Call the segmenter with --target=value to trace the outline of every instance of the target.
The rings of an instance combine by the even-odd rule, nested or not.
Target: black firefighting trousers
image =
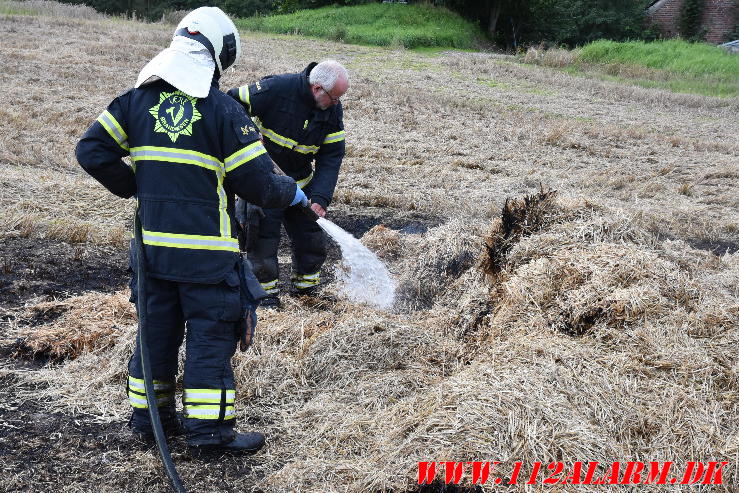
[[[326,258],[326,244],[325,233],[316,222],[310,219],[296,207],[291,207],[286,209],[264,209],[265,216],[261,221],[259,232],[259,239],[248,250],[248,257],[252,264],[257,278],[269,294],[278,294],[277,282],[279,278],[278,253],[282,223],[291,241],[292,253],[292,276],[294,288],[302,289],[317,283],[320,270]]]
[[[235,387],[231,359],[235,352],[239,335],[242,310],[240,294],[239,272],[235,271],[219,284],[206,284],[175,282],[147,277],[148,344],[156,395],[164,429],[174,427],[175,413],[174,397],[179,349],[187,330],[183,388],[184,425],[189,445],[221,444],[232,441],[234,437],[235,407]],[[128,396],[133,409],[131,428],[147,434],[151,431],[140,360],[139,342],[129,363]],[[136,275],[131,281],[132,301],[136,299]]]

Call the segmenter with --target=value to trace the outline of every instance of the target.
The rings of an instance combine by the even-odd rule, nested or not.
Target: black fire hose
[[[146,274],[141,223],[138,208],[135,215],[135,244],[137,261],[136,263],[138,315],[139,321],[138,340],[140,351],[143,376],[150,419],[160,457],[164,465],[166,473],[175,491],[179,493],[186,493],[186,490],[177,472],[167,445],[166,438],[159,415],[152,374],[148,346],[146,342],[147,338],[147,307],[146,284]]]

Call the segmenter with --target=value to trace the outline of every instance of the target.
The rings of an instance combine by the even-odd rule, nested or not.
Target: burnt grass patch
[[[0,264],[0,310],[22,305],[26,300],[40,296],[53,297],[68,297],[88,291],[112,292],[119,289],[127,283],[129,276],[127,272],[128,262],[127,251],[110,247],[91,245],[74,245],[58,241],[16,236],[6,236],[1,239],[2,244]],[[32,326],[50,322],[60,315],[52,310],[47,313],[40,313],[36,315],[37,320],[28,321]]]
[[[501,211],[500,221],[496,223],[485,241],[486,255],[481,266],[484,272],[490,276],[495,276],[500,273],[506,262],[508,253],[514,245],[524,237],[529,236],[545,227],[549,221],[549,217],[553,214],[554,206],[553,200],[557,192],[553,190],[548,190],[541,186],[538,193],[525,196],[521,198],[507,199]]]
[[[40,398],[29,398],[35,391],[43,395],[44,387],[35,388],[21,381],[4,364],[0,364],[0,386],[3,390],[0,406],[0,471],[3,476],[3,485],[0,489],[5,492],[41,492],[58,491],[62,484],[64,491],[133,492],[170,492],[171,488],[159,460],[155,446],[143,444],[130,433],[125,422],[101,423],[98,417],[81,412],[74,415],[50,411]],[[205,490],[230,492],[243,491],[244,485],[259,483],[262,479],[253,470],[254,459],[224,456],[208,461],[191,458],[183,438],[168,439],[173,458],[185,485],[197,485]],[[139,463],[137,467],[120,467]]]

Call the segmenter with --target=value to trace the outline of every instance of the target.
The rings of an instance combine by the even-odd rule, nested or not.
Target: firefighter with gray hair
[[[341,164],[345,154],[345,137],[341,99],[349,88],[349,77],[345,68],[336,60],[325,60],[319,63],[311,62],[302,72],[268,76],[253,84],[231,89],[228,94],[241,103],[257,124],[267,151],[275,163],[303,189],[311,202],[310,208],[320,217],[324,217],[333,197]],[[320,270],[326,258],[326,235],[314,220],[297,210],[281,208],[262,208],[240,202],[243,213],[239,219],[246,229],[245,247],[257,277],[268,296],[263,302],[263,306],[279,307],[279,282],[278,251],[283,223],[291,242],[292,254],[292,287],[297,295],[315,295],[320,283]]]
[[[257,299],[264,294],[256,281],[249,283],[247,270],[239,252],[234,208],[235,193],[262,207],[283,208],[299,204],[308,207],[308,199],[292,178],[276,174],[254,123],[239,104],[219,90],[219,77],[238,60],[241,50],[239,34],[231,20],[217,7],[201,7],[189,13],[176,28],[170,46],[154,57],[142,70],[134,87],[114,99],[89,128],[75,148],[80,165],[115,196],[137,199],[136,248],[132,248],[132,301],[136,302],[150,371],[145,378],[139,343],[128,365],[127,394],[133,411],[129,426],[141,439],[154,440],[146,393],[148,375],[152,376],[156,407],[166,433],[177,433],[181,427],[174,407],[179,348],[187,332],[183,384],[183,422],[188,445],[195,456],[207,451],[241,454],[257,452],[266,441],[262,433],[237,433],[234,429],[236,414],[236,391],[231,359],[240,340],[243,351],[252,341]]]

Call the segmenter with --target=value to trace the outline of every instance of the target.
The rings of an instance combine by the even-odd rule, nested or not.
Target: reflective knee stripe
[[[232,171],[243,164],[250,161],[258,156],[267,152],[260,141],[256,141],[233,154],[224,161],[226,173]]]
[[[292,281],[294,286],[299,289],[304,289],[318,285],[320,281],[320,271],[312,274],[294,274],[292,277]]]
[[[127,140],[127,135],[118,122],[111,113],[106,110],[96,119],[123,150],[129,151]]]
[[[301,189],[305,187],[312,179],[314,175],[313,171],[311,171],[310,175],[307,177],[298,181],[296,181],[296,183]]]
[[[208,406],[204,405],[193,405],[189,406],[185,406],[185,418],[202,419],[219,419],[221,413],[221,409],[219,405],[212,405]],[[226,406],[223,415],[223,419],[226,420],[235,418],[235,408],[232,406]]]
[[[260,283],[265,292],[269,295],[274,294],[278,294],[279,292],[278,283],[278,279],[275,279],[275,280],[263,283]]]
[[[325,137],[323,144],[326,144],[335,143],[345,139],[345,131],[341,131],[329,134]]]
[[[234,238],[228,237],[189,235],[168,233],[154,232],[143,230],[143,243],[147,245],[177,248],[228,251],[238,252],[238,240]]]
[[[248,112],[251,113],[250,95],[249,91],[248,86],[241,86],[238,91],[239,95],[239,99],[245,104],[247,105]]]
[[[235,416],[235,390],[231,389],[185,389],[183,398],[185,415],[186,418],[203,419],[219,419],[222,415],[224,420],[233,419]]]
[[[145,384],[143,379],[139,379],[129,376],[128,379],[128,387],[127,392],[130,403],[132,407],[143,409],[148,409],[148,403],[146,397]],[[157,407],[161,407],[169,405],[173,403],[173,396],[174,384],[172,383],[157,380],[153,380],[154,388],[157,401]]]

